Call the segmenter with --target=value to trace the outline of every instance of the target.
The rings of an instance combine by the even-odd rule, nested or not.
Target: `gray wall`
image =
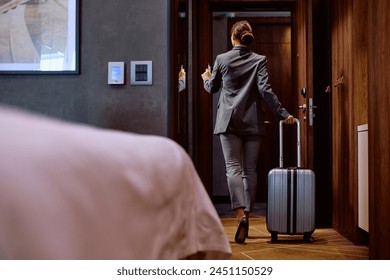
[[[82,0],[80,6],[80,75],[0,75],[0,104],[8,104],[24,108],[61,119],[90,124],[103,127],[148,134],[167,135],[168,95],[168,0]],[[130,60],[153,60],[153,86],[130,86]],[[108,61],[124,61],[126,65],[126,84],[119,86],[111,86],[107,84],[107,65]]]

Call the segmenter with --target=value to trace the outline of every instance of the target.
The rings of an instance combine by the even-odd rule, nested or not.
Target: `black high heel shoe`
[[[237,231],[235,235],[235,242],[237,243],[241,243],[245,242],[245,240],[248,234],[248,227],[249,229],[248,221],[246,217],[243,217],[240,221],[238,226]]]

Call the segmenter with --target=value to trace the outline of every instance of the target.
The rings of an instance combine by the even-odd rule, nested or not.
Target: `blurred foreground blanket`
[[[194,258],[215,259],[229,258],[231,250],[219,218],[188,156],[178,144],[164,137],[140,135],[61,121],[14,109],[0,107],[0,259],[122,259],[153,260]]]

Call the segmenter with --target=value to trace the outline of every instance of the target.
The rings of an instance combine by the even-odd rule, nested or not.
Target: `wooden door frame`
[[[293,56],[297,53],[296,59],[292,60],[293,68],[293,72],[299,77],[295,77],[294,90],[298,93],[301,88],[306,88],[308,94],[306,99],[299,95],[299,104],[306,102],[312,95],[312,66],[311,43],[311,29],[307,29],[307,21],[311,21],[311,13],[307,12],[311,10],[311,1],[299,0],[278,1],[262,0],[248,0],[244,1],[232,0],[199,0],[193,2],[193,70],[193,141],[193,160],[197,170],[210,196],[212,192],[212,102],[212,96],[206,93],[203,88],[203,84],[200,76],[212,59],[212,12],[220,10],[224,11],[244,9],[243,8],[260,10],[269,9],[277,9],[288,8],[292,13],[292,38],[298,38],[296,42],[292,42],[292,48]],[[312,129],[305,125],[303,120],[304,114],[299,111],[298,116],[302,123],[301,136],[301,141],[302,164],[307,167],[312,167],[313,163],[312,156],[308,156],[313,154],[312,144],[308,145],[308,142],[312,141]]]
[[[179,94],[178,89],[178,72],[183,61],[179,61],[178,55],[183,51],[180,47],[180,42],[184,41],[187,48],[188,48],[188,34],[184,34],[186,37],[182,38],[183,34],[181,34],[179,29],[188,29],[188,6],[185,0],[170,0],[169,5],[169,65],[169,94],[168,101],[169,99],[168,108],[168,136],[177,142],[187,151],[189,151],[188,114],[188,89]],[[187,20],[184,27],[183,25],[178,16],[181,9],[183,5]],[[187,73],[188,71],[188,63],[184,66]]]
[[[313,127],[309,125],[309,100],[310,98],[314,99],[313,70],[313,54],[312,21],[312,1],[298,0],[296,2],[293,23],[295,25],[293,29],[296,33],[294,36],[297,40],[295,44],[296,50],[296,83],[297,83],[295,88],[298,95],[298,104],[301,105],[306,104],[306,110],[299,110],[298,117],[301,123],[301,148],[302,166],[307,168],[314,169],[314,162]],[[306,90],[306,98],[301,94],[299,94],[303,88]]]
[[[169,85],[169,94],[168,101],[169,99],[168,118],[168,136],[176,141],[178,138],[177,128],[179,125],[178,120],[175,116],[177,115],[177,80],[173,77],[177,77],[177,70],[178,60],[177,56],[178,50],[178,38],[179,34],[178,29],[178,20],[177,16],[179,12],[179,0],[170,0],[169,5],[169,35],[170,33],[169,42],[170,47],[169,50],[169,73],[168,77]]]

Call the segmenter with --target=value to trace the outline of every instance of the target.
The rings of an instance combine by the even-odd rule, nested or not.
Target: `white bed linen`
[[[128,133],[61,121],[17,110],[0,107],[0,259],[153,259],[157,260],[190,258],[221,259],[230,257],[231,249],[219,218],[196,172],[190,159],[181,147],[167,138]]]

